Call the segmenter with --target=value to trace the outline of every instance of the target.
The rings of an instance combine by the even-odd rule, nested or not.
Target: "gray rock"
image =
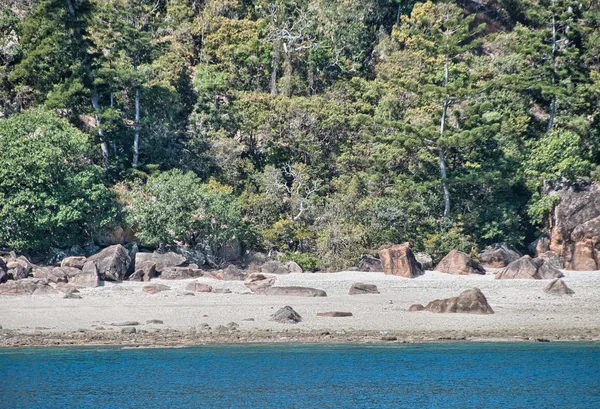
[[[276,277],[272,275],[266,275],[259,273],[251,273],[245,281],[244,285],[248,288],[254,293],[262,294],[274,284],[276,280]]]
[[[143,269],[146,262],[155,262],[155,271],[161,273],[166,269],[179,266],[187,262],[187,258],[175,252],[157,253],[148,253],[138,252],[135,256],[135,263],[136,269]]]
[[[545,287],[544,290],[545,292],[553,295],[562,296],[570,296],[574,294],[574,291],[569,288],[566,284],[563,279],[556,278]]]
[[[147,319],[146,324],[161,324],[165,323],[161,320],[155,319],[150,319],[152,320],[148,320]]]
[[[433,266],[433,261],[431,256],[426,253],[422,252],[418,252],[414,254],[417,261],[421,266],[421,270],[430,270]]]
[[[9,277],[8,276],[7,271],[0,269],[0,284],[5,283],[7,282]]]
[[[67,293],[61,298],[66,299],[82,299],[82,296],[76,293]]]
[[[288,274],[291,272],[286,265],[279,261],[274,260],[264,263],[261,267],[261,273],[266,274],[270,274],[281,275]]]
[[[136,270],[134,273],[129,276],[128,280],[131,281],[141,282],[143,281],[143,277],[144,275],[143,270],[139,269],[141,270]]]
[[[105,248],[100,252],[90,257],[87,261],[94,261],[98,269],[98,273],[101,279],[109,281],[121,281],[125,277],[131,261],[128,251],[122,245],[118,244]]]
[[[273,321],[286,324],[296,324],[302,321],[302,317],[290,306],[285,306],[273,314],[271,316],[270,320]]]
[[[356,283],[354,283],[351,287],[349,291],[349,295],[371,294],[379,294],[379,292],[377,286],[372,284]]]
[[[327,295],[325,291],[318,289],[311,288],[307,287],[291,286],[285,287],[270,287],[263,293],[270,296],[290,296],[313,297],[326,297]]]
[[[542,259],[532,259],[527,254],[518,260],[511,263],[506,267],[495,274],[495,279],[551,279],[564,277],[563,275],[559,270],[554,268]]]
[[[543,262],[556,269],[561,269],[563,268],[563,264],[561,259],[560,256],[555,253],[551,251],[548,251],[541,254],[533,260],[541,259],[544,261]]]
[[[59,268],[47,267],[34,266],[32,273],[34,278],[45,279],[52,283],[67,282],[69,277]]]
[[[163,279],[170,280],[185,279],[203,277],[206,273],[200,269],[196,269],[185,267],[170,267],[163,270],[160,276]]]
[[[488,302],[481,290],[477,288],[473,288],[462,292],[459,296],[440,300],[436,300],[429,302],[425,308],[428,311],[436,313],[459,313],[482,314],[493,314],[494,312]]]
[[[350,317],[354,315],[350,312],[330,311],[328,312],[321,312],[317,313],[317,316],[326,317]]]
[[[293,261],[289,261],[285,263],[285,267],[287,268],[290,273],[303,273],[303,270],[300,265]]]
[[[121,321],[119,322],[114,322],[109,324],[109,325],[114,326],[135,326],[140,325],[140,323],[136,321]]]
[[[122,328],[121,331],[122,334],[136,334],[137,331],[135,327],[124,327],[126,328]]]
[[[513,247],[504,243],[494,243],[478,255],[480,261],[483,266],[491,268],[504,268],[509,264],[519,259],[523,255]]]
[[[359,263],[358,267],[359,271],[370,272],[383,272],[383,268],[380,259],[369,255],[362,257]]]

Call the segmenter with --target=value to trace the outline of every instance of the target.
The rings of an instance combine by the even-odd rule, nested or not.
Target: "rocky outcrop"
[[[296,324],[302,321],[302,317],[290,306],[286,306],[271,315],[270,321],[274,321],[279,323],[290,324]]]
[[[549,263],[546,263],[542,258],[533,259],[527,255],[522,257],[518,260],[513,262],[506,267],[495,274],[495,279],[551,279],[563,277],[563,274]]]
[[[68,281],[68,276],[60,268],[46,267],[35,266],[32,271],[33,277],[39,279],[44,279],[48,281],[53,283],[66,282]]]
[[[569,288],[566,284],[563,279],[557,278],[548,284],[544,289],[545,292],[553,295],[560,296],[570,296],[574,294],[574,291]]]
[[[430,270],[433,266],[433,261],[431,256],[426,253],[421,252],[417,252],[416,254],[415,252],[415,258],[417,261],[421,266],[421,270],[425,271],[426,270]]]
[[[383,272],[383,268],[380,259],[369,255],[365,255],[359,262],[358,267],[359,271],[368,272]]]
[[[129,278],[130,281],[136,281],[149,282],[153,278],[157,277],[156,267],[156,263],[153,261],[148,261],[143,264],[143,268],[136,270]]]
[[[412,278],[423,274],[410,247],[409,243],[405,243],[400,245],[396,245],[389,247],[385,247],[379,250],[379,254],[383,270],[386,275],[394,275],[408,278]]]
[[[377,286],[372,284],[356,283],[351,286],[351,287],[349,291],[349,295],[371,294],[379,294],[379,292]]]
[[[459,296],[446,299],[434,300],[428,303],[423,309],[435,313],[458,313],[481,314],[493,314],[494,312],[481,290],[477,288],[473,288],[462,292]],[[409,311],[420,311],[419,304],[410,307]]]
[[[30,295],[35,295],[56,294],[56,291],[50,286],[46,280],[33,278],[26,278],[16,281],[12,280],[0,285],[0,296],[5,295],[9,296]]]
[[[559,255],[551,251],[548,251],[541,254],[533,260],[541,259],[543,262],[548,264],[556,269],[560,269],[564,268],[563,265],[562,261]]]
[[[83,256],[70,256],[72,257],[67,257],[62,260],[61,263],[61,267],[70,267],[80,269],[82,269],[85,263],[87,258]]]
[[[18,257],[13,253],[11,253],[11,257],[7,258],[5,265],[8,278],[14,280],[19,280],[27,278],[32,272],[33,266],[28,259],[22,256]]]
[[[79,287],[83,287],[94,288],[100,286],[100,280],[98,267],[94,261],[87,261],[84,265],[82,269],[79,274],[69,279],[69,283],[75,286]]]
[[[326,297],[327,295],[325,291],[317,289],[307,287],[291,286],[286,287],[271,287],[265,290],[264,293],[265,295],[274,296],[289,296],[312,297]]]
[[[150,253],[138,252],[135,256],[135,270],[143,269],[147,262],[155,262],[155,270],[160,273],[169,268],[180,266],[186,263],[187,259],[184,256],[174,252],[156,253],[157,252]]]
[[[247,278],[243,284],[248,288],[254,293],[262,294],[274,284],[276,280],[276,277],[271,275],[265,275],[261,273],[251,273]]]
[[[445,273],[458,275],[481,274],[485,274],[485,269],[473,260],[465,253],[455,250],[451,250],[438,264],[435,268],[435,270]]]
[[[513,247],[504,243],[496,243],[491,245],[478,255],[479,260],[482,266],[490,268],[503,268],[512,262],[517,260],[523,255]]]
[[[213,288],[209,285],[201,283],[197,281],[192,281],[186,285],[186,291],[196,292],[207,293],[213,292]]]
[[[580,184],[550,194],[559,196],[560,201],[554,209],[552,217],[552,228],[550,234],[550,250],[561,256],[566,269],[582,271],[591,270],[600,270],[600,186],[596,184],[585,185]]]
[[[160,276],[163,279],[169,280],[184,279],[203,277],[205,272],[201,269],[186,267],[170,267],[163,270]]]
[[[99,275],[102,280],[113,281],[121,281],[125,276],[129,267],[131,260],[129,253],[122,245],[118,244],[106,248],[89,258],[88,261],[92,261],[95,262],[99,272]]]

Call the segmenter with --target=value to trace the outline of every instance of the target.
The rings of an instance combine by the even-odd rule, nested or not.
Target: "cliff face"
[[[560,196],[561,200],[554,210],[552,230],[550,236],[550,250],[562,256],[565,269],[584,271],[591,270],[600,270],[600,187],[596,183],[576,189],[572,188],[562,190],[555,193]]]

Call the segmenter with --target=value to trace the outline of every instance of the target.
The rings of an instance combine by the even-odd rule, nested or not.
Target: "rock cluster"
[[[511,263],[506,267],[495,274],[495,279],[551,279],[563,277],[563,274],[549,262],[547,262],[542,258],[537,258],[533,259],[527,255]]]

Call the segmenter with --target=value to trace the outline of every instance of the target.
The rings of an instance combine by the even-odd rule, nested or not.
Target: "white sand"
[[[323,274],[292,274],[278,277],[275,286],[307,286],[325,290],[329,297],[315,298],[252,295],[241,282],[197,279],[216,288],[229,288],[233,294],[198,293],[194,296],[184,296],[186,284],[191,280],[153,280],[153,283],[167,284],[172,289],[153,295],[144,293],[141,288],[148,283],[125,282],[120,284],[107,282],[103,287],[81,290],[82,299],[63,299],[62,294],[41,296],[0,296],[0,324],[3,328],[26,332],[37,327],[53,331],[71,331],[109,325],[114,322],[129,320],[144,324],[137,328],[170,328],[182,330],[199,327],[204,322],[214,327],[232,322],[239,323],[241,331],[269,329],[279,331],[289,328],[310,331],[318,330],[347,331],[379,331],[399,334],[405,336],[447,333],[484,338],[530,336],[545,336],[557,339],[600,339],[600,271],[592,272],[565,271],[565,282],[576,293],[571,297],[559,297],[547,294],[543,290],[550,280],[495,280],[492,273],[482,276],[454,276],[428,270],[423,276],[413,279],[387,276],[382,273],[346,272]],[[436,314],[428,312],[408,312],[408,307],[414,303],[426,304],[431,300],[456,296],[464,289],[479,287],[496,313],[492,315],[451,314]],[[279,324],[268,320],[271,314],[284,305],[291,305],[302,317],[304,321],[296,325]],[[376,284],[381,294],[348,296],[349,287],[356,282]],[[317,312],[344,311],[353,313],[353,317],[341,318],[316,317]],[[146,325],[146,320],[162,319],[165,325]],[[255,321],[243,321],[251,317]]]

